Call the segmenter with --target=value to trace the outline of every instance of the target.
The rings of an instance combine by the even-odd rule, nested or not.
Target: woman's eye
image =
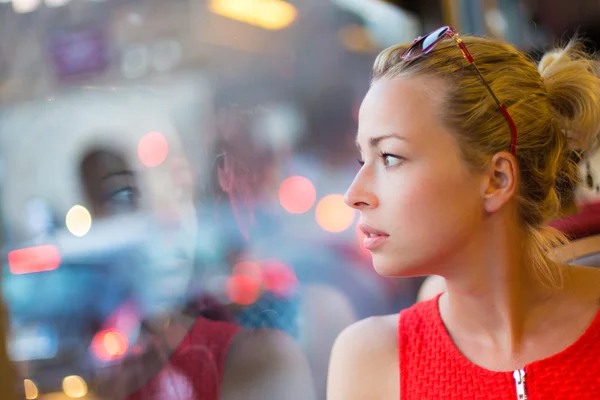
[[[135,196],[135,190],[132,188],[124,188],[114,192],[110,195],[111,200],[118,201],[128,201],[130,202],[134,200]]]
[[[402,157],[395,156],[390,154],[382,154],[382,156],[384,163],[386,167],[390,167],[394,166],[398,164],[402,161]]]
[[[132,187],[125,187],[111,192],[107,199],[107,201],[111,207],[119,211],[128,210],[134,209],[137,205],[139,196],[137,190]]]

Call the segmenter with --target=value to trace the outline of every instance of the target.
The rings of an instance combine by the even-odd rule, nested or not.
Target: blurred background
[[[124,358],[132,351],[143,319],[210,297],[228,309],[237,323],[249,328],[266,327],[283,330],[296,339],[309,359],[319,397],[323,399],[329,350],[336,335],[356,319],[396,312],[413,304],[422,279],[384,280],[375,274],[357,228],[358,215],[343,204],[343,195],[358,169],[354,140],[358,107],[368,87],[371,66],[378,51],[447,24],[464,33],[485,35],[508,41],[535,57],[549,46],[578,32],[594,51],[600,36],[600,4],[593,0],[267,0],[0,0],[0,235],[3,267],[2,292],[8,313],[6,329],[8,357],[14,362],[21,399],[94,398],[94,370]],[[583,173],[591,175],[600,167],[600,158],[594,157]],[[595,198],[593,184],[584,195]]]

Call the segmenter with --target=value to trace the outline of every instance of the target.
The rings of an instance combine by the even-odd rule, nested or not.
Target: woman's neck
[[[527,238],[526,234],[513,227],[506,226],[499,220],[494,227],[488,227],[479,235],[471,253],[466,255],[461,267],[453,268],[446,275],[447,292],[440,300],[440,311],[448,329],[463,336],[492,343],[495,347],[511,353],[518,352],[531,325],[540,312],[546,312],[551,299],[556,295],[557,291],[548,288],[533,270],[526,246]]]

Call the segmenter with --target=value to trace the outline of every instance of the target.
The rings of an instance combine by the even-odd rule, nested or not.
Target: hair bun
[[[600,131],[600,90],[599,67],[597,61],[584,51],[584,46],[580,41],[572,40],[566,47],[554,49],[543,56],[538,66],[538,70],[544,80],[551,108],[561,130],[568,138],[570,148],[585,152],[598,146]]]

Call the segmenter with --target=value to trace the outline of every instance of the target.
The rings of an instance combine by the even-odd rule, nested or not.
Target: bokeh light
[[[138,146],[138,156],[141,162],[144,166],[149,168],[156,167],[163,163],[167,157],[169,149],[168,143],[164,136],[159,132],[149,132],[140,139]]]
[[[79,376],[75,375],[71,375],[64,378],[62,384],[63,391],[65,395],[71,398],[81,398],[87,395],[88,391],[87,385],[84,379]]]
[[[271,292],[282,297],[289,296],[298,287],[298,280],[293,270],[283,263],[278,261],[266,261],[263,269],[264,287]]]
[[[25,379],[24,382],[25,398],[28,400],[33,400],[37,399],[39,394],[38,389],[36,385],[33,381],[29,379]]]
[[[239,262],[234,266],[233,271],[233,275],[237,276],[241,275],[248,276],[255,280],[259,285],[262,284],[262,271],[260,267],[257,263],[251,262]]]
[[[41,4],[41,0],[12,0],[13,10],[17,13],[27,13],[35,11]]]
[[[258,298],[260,294],[262,283],[262,272],[258,264],[250,262],[240,262],[234,266],[232,276],[226,281],[226,292],[228,297],[231,302],[241,305],[249,305],[254,303]]]
[[[295,20],[297,13],[295,7],[291,4],[281,0],[273,0],[269,1],[263,1],[258,15],[256,16],[260,16],[260,24],[264,29],[273,30],[277,30],[282,29],[290,25]]]
[[[307,212],[313,205],[316,199],[316,189],[310,180],[301,176],[293,176],[284,180],[280,186],[279,193],[279,200],[282,207],[291,214],[301,214]]]
[[[50,271],[57,269],[61,262],[61,256],[58,248],[52,245],[42,245],[44,246],[39,246],[14,250],[9,252],[7,257],[11,273],[16,275]]]
[[[231,276],[227,281],[226,287],[227,295],[231,302],[241,305],[249,305],[254,303],[258,299],[260,292],[260,285],[255,280],[248,276],[243,275]]]
[[[74,236],[81,237],[85,236],[91,228],[92,222],[92,218],[90,212],[84,207],[80,205],[74,205],[68,212],[66,216],[66,227]]]
[[[121,357],[127,352],[129,345],[127,337],[121,332],[117,330],[105,330],[96,334],[92,342],[92,347],[94,352],[99,359],[107,361]]]
[[[228,18],[254,25],[269,30],[279,30],[288,26],[296,19],[297,11],[293,5],[283,0],[211,0],[209,3],[209,9],[214,13],[222,16]]]
[[[355,216],[355,211],[345,204],[343,195],[339,194],[332,194],[321,199],[317,205],[316,210],[316,220],[320,227],[326,231],[331,232],[342,232],[349,228],[353,223]]]
[[[338,32],[338,38],[343,46],[350,51],[361,53],[372,53],[376,47],[373,43],[370,37],[370,32],[364,26],[352,24],[354,25],[347,25],[340,28]]]

